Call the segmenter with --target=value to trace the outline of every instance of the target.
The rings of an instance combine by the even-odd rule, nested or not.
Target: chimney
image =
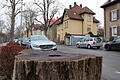
[[[74,8],[77,4],[76,1],[75,3],[74,1]]]
[[[80,8],[82,8],[82,4],[80,4]]]
[[[69,5],[69,9],[73,8],[72,7],[72,5]]]

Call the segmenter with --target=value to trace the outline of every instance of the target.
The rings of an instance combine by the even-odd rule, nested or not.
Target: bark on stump
[[[39,51],[27,50],[20,53],[22,53],[22,54],[18,56],[16,56],[14,67],[13,79],[11,80],[101,80],[102,66],[102,57],[100,56],[88,55],[68,53],[64,53],[57,51]]]

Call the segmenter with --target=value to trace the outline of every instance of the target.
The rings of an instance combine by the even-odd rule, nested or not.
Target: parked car
[[[57,50],[57,46],[55,42],[48,40],[48,38],[46,36],[42,35],[34,35],[30,37],[30,41],[29,45],[32,49],[37,50]]]
[[[120,50],[120,37],[115,40],[107,42],[104,47],[106,50]]]
[[[18,39],[16,39],[12,40],[16,43],[18,43]]]
[[[91,48],[96,47],[98,50],[102,45],[102,39],[98,37],[84,37],[82,40],[76,43],[76,47],[78,48],[82,47]]]
[[[24,46],[28,46],[26,45],[29,44],[29,38],[22,38],[21,44]]]

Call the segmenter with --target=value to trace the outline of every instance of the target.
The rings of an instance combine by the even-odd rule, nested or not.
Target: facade
[[[68,35],[85,35],[89,33],[90,32],[91,32],[95,35],[97,35],[97,23],[99,23],[99,21],[94,17],[95,13],[87,7],[83,7],[82,9],[82,5],[78,6],[75,1],[73,8],[70,4],[70,8],[69,9],[65,9],[63,15],[62,19],[61,17],[61,22],[57,24],[57,38],[58,42],[63,41],[68,42],[70,40],[70,36]]]
[[[116,38],[116,37],[120,36],[120,0],[108,0],[108,1],[104,3],[104,4],[100,7],[104,9],[104,28],[105,32],[104,30],[104,36],[107,40],[107,41],[112,37]]]
[[[51,40],[55,42],[57,42],[57,24],[61,18],[60,16],[59,18],[51,20],[50,27],[48,27],[47,32],[47,37]]]

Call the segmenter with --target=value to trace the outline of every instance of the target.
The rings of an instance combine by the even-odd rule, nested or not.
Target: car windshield
[[[32,36],[31,39],[31,41],[36,41],[43,40],[47,40],[49,39],[45,36]]]

